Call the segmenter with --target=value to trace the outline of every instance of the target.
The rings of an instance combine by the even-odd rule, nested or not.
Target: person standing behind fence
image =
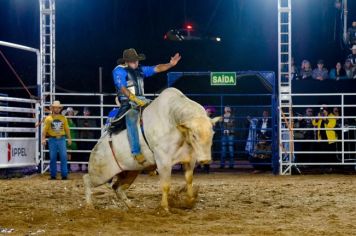
[[[71,118],[67,117],[68,125],[70,130],[71,138],[73,139],[77,139],[78,135],[77,134],[77,130],[73,129],[73,128],[77,127],[76,122]],[[78,113],[78,111],[73,109],[72,107],[68,107],[67,109],[62,111],[62,115],[67,116],[76,116]],[[71,145],[67,144],[67,149],[68,151],[72,150],[76,150],[78,149],[77,144],[76,142],[72,141]],[[68,152],[67,154],[68,160],[73,160],[73,156],[75,156],[75,154],[71,152]],[[68,166],[68,170],[71,171],[71,167],[69,163]]]
[[[311,123],[318,128],[317,135],[318,140],[324,142],[320,142],[319,146],[319,150],[322,151],[327,152],[329,153],[322,154],[324,158],[323,157],[323,162],[331,162],[335,161],[336,157],[336,154],[330,152],[334,152],[337,150],[336,146],[336,142],[337,138],[336,133],[334,129],[336,125],[336,119],[334,114],[329,112],[327,107],[321,107],[319,112],[318,117],[322,117],[316,119]]]
[[[270,139],[272,135],[271,128],[272,128],[272,124],[271,120],[269,116],[269,112],[266,110],[264,110],[262,116],[262,118],[258,120],[257,129],[258,139]]]
[[[300,128],[304,128],[309,130],[302,131],[303,133],[303,140],[310,140],[301,143],[301,150],[304,151],[309,152],[313,152],[313,151],[315,147],[314,142],[311,141],[316,139],[315,134],[313,122],[313,119],[308,117],[312,117],[314,114],[313,108],[309,107],[305,109],[305,115],[304,113],[305,118],[300,121]],[[298,160],[298,162],[308,162],[312,161],[314,155],[312,153],[308,153],[308,154],[299,155]]]
[[[44,126],[42,134],[42,145],[46,145],[46,137],[48,137],[48,145],[50,157],[50,170],[51,180],[55,180],[57,173],[57,153],[59,153],[61,164],[61,172],[62,180],[66,180],[68,175],[67,162],[67,155],[65,134],[67,137],[67,141],[70,146],[72,144],[70,131],[66,117],[60,114],[62,107],[59,101],[54,101],[50,108],[52,113],[44,119]]]
[[[222,126],[221,153],[221,159],[220,168],[225,168],[225,159],[227,155],[227,151],[230,157],[229,162],[229,168],[233,170],[234,164],[234,141],[235,125],[235,121],[233,116],[232,113],[231,107],[227,106],[225,106],[224,111],[222,122]]]
[[[96,122],[94,119],[90,119],[91,112],[89,108],[84,106],[83,113],[84,118],[78,120],[78,127],[93,128],[97,127]],[[95,134],[94,130],[86,129],[80,130],[79,137],[81,139],[95,139]],[[87,151],[91,151],[95,143],[90,141],[81,141],[80,145],[80,149],[83,150]],[[91,153],[85,153],[82,155],[81,161],[88,161],[89,155]],[[86,171],[86,165],[82,164],[81,167],[81,171]]]

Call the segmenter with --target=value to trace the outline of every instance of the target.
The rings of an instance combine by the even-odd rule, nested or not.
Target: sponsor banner
[[[19,165],[28,164],[29,166],[36,165],[36,139],[32,138],[0,138],[0,166],[8,165],[10,167],[13,165]]]

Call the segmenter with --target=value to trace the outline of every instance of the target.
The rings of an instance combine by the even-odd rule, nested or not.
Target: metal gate
[[[213,143],[213,157],[215,165],[221,165],[222,160],[229,162],[229,155],[232,151],[234,164],[228,163],[231,168],[237,163],[241,165],[245,164],[250,165],[256,168],[272,167],[273,172],[277,174],[279,170],[278,163],[277,114],[275,87],[275,80],[273,72],[257,72],[249,71],[247,72],[234,72],[237,76],[236,84],[229,86],[215,86],[211,84],[211,72],[174,72],[168,73],[168,87],[175,87],[180,90],[187,96],[205,107],[205,109],[213,113],[212,116],[220,116],[224,114],[224,107],[229,106],[233,112],[232,118],[235,123],[233,135],[229,135],[230,140],[226,141],[226,133],[220,122],[214,129],[215,133]],[[263,118],[262,115],[264,111],[268,112],[268,118],[272,123],[266,130],[269,134],[266,140],[264,139],[267,148],[262,148],[261,129],[258,125]],[[232,145],[226,145],[226,142],[232,142]],[[222,157],[226,154],[225,158]]]
[[[27,99],[11,97],[7,97],[6,95],[0,95],[0,157],[0,168],[11,168],[20,167],[37,166],[39,162],[39,130],[36,124],[39,117],[39,106],[38,101],[31,99]]]

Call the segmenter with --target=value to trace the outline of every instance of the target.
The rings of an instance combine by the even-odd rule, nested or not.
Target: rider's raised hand
[[[170,61],[170,65],[173,66],[174,66],[180,61],[181,57],[179,53],[177,53],[172,57],[171,57]]]

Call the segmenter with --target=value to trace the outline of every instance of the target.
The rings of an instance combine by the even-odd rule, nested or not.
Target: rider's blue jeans
[[[127,128],[128,138],[131,148],[131,153],[134,155],[136,155],[141,153],[139,140],[139,136],[137,124],[139,115],[139,111],[135,109],[130,109],[126,116],[126,124]]]

